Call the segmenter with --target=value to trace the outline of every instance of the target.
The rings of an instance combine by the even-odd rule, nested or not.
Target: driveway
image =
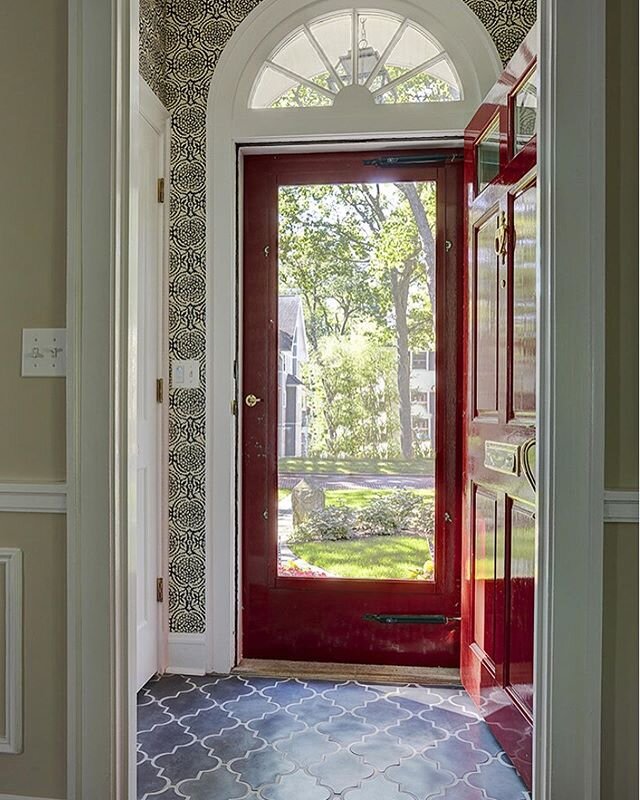
[[[279,474],[278,484],[281,489],[292,489],[301,479],[311,479],[317,485],[325,489],[359,489],[363,488],[380,489],[417,489],[434,488],[435,480],[433,476],[423,475],[385,475],[377,474],[365,475],[298,473]]]

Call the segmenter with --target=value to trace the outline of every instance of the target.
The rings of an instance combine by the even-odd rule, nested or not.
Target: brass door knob
[[[249,407],[253,407],[257,405],[262,399],[253,394],[247,394],[245,398],[245,404]]]

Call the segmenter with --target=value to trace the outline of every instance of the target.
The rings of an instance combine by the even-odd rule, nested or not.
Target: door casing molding
[[[536,800],[575,796],[595,800],[599,795],[603,500],[604,270],[604,5],[598,0],[540,0],[542,105],[540,146],[541,270],[540,479],[541,571],[536,638],[537,721],[534,787]],[[127,324],[129,152],[132,82],[137,79],[137,0],[69,0],[68,261],[67,320],[70,352],[67,403],[68,441],[68,798],[135,798],[133,691],[131,685],[132,640],[126,493]],[[209,432],[207,509],[221,501],[227,515],[209,516],[209,528],[220,522],[235,526],[234,462],[227,459],[236,444],[229,403],[234,397],[233,377],[236,240],[235,234],[236,144],[229,135],[224,109],[214,112],[210,101],[208,125],[208,278],[209,300],[208,363],[222,389],[210,399],[207,420]],[[233,597],[208,599],[209,641],[215,644],[209,666],[227,666],[229,653],[234,657],[235,613]],[[224,543],[215,539],[216,559],[209,559],[208,575],[233,584],[234,543],[229,535]],[[213,85],[220,86],[227,54],[225,48]]]

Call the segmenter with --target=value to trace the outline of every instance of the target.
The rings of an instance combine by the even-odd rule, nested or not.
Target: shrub
[[[369,535],[378,536],[385,536],[397,534],[402,528],[402,520],[398,514],[391,497],[377,496],[369,504],[360,509],[357,519],[357,526],[360,531]]]
[[[394,535],[402,531],[410,531],[429,535],[434,529],[434,504],[432,499],[423,497],[415,491],[403,489],[390,494],[375,497],[368,505],[361,509],[357,519],[357,529],[370,535]]]
[[[354,514],[352,510],[343,506],[329,506],[322,510],[314,513],[307,521],[296,527],[290,541],[299,542],[325,540],[343,540],[353,537]]]

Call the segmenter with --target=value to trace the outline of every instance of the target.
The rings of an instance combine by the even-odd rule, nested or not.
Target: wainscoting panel
[[[22,613],[23,591],[22,560],[22,551],[16,548],[0,548],[0,659],[0,680],[2,685],[0,697],[0,753],[18,753],[22,751],[22,679],[23,675],[22,652],[23,620]]]

